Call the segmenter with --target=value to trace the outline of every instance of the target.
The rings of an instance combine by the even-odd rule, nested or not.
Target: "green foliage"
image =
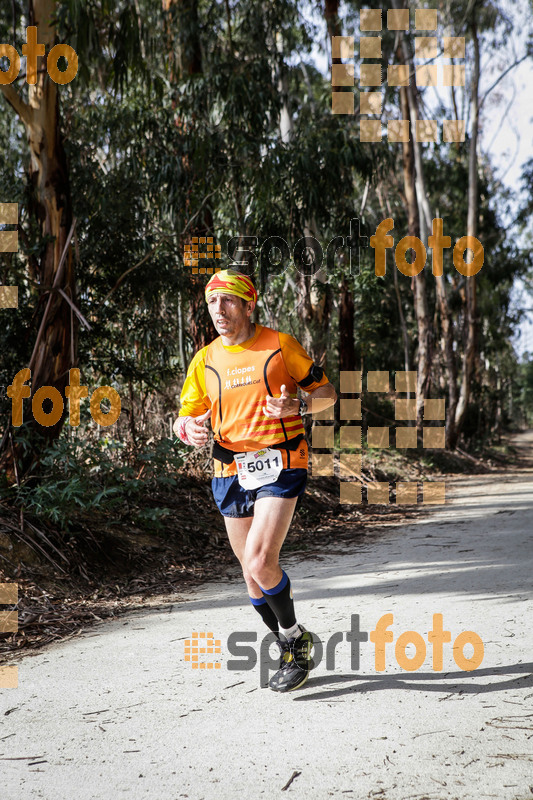
[[[183,464],[184,452],[180,442],[177,446],[168,437],[144,446],[136,455],[134,465],[130,464],[124,444],[111,438],[103,437],[91,443],[76,437],[70,440],[65,435],[50,446],[41,458],[38,473],[29,475],[20,486],[4,487],[0,496],[12,500],[14,504],[64,530],[75,532],[81,520],[105,518],[107,525],[120,524],[124,519],[133,518],[136,527],[154,531],[163,530],[163,521],[169,512],[168,508],[158,504],[158,499],[170,494],[178,484],[178,473]]]

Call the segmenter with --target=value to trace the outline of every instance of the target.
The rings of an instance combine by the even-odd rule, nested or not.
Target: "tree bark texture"
[[[58,270],[72,222],[72,206],[70,193],[68,167],[62,141],[57,85],[46,72],[46,56],[38,59],[37,83],[28,86],[28,102],[24,101],[12,84],[0,86],[4,96],[25,126],[30,152],[29,175],[32,187],[32,206],[29,211],[38,222],[43,243],[40,255],[32,268],[41,290],[40,302],[35,314],[41,325],[30,364],[32,396],[41,386],[51,386],[58,390],[64,399],[64,410],[61,419],[52,426],[41,426],[32,418],[28,422],[50,441],[58,437],[66,417],[67,403],[64,398],[64,390],[69,381],[69,369],[77,365],[77,343],[78,319],[57,289],[62,289],[75,304],[76,298],[74,266],[70,247],[59,277]],[[55,30],[52,20],[56,5],[55,0],[29,0],[29,22],[37,27],[37,42],[44,45],[46,55],[55,44]],[[9,469],[10,454],[2,462]],[[45,400],[44,411],[50,411]]]
[[[354,371],[357,367],[357,359],[355,347],[354,304],[353,295],[350,284],[344,273],[340,285],[339,312],[339,370],[344,371]],[[339,0],[325,0],[325,18],[329,38],[342,35],[341,23],[339,17]],[[332,65],[342,63],[342,59],[332,57]],[[352,90],[332,85],[332,91]]]
[[[454,447],[463,426],[469,402],[471,391],[471,383],[474,373],[477,350],[477,312],[476,277],[472,275],[466,278],[465,305],[465,342],[461,373],[461,388],[455,416]],[[478,179],[477,148],[479,121],[479,100],[480,52],[474,4],[470,25],[474,49],[474,65],[471,90],[471,118],[472,122],[469,155],[468,209],[467,220],[467,235],[475,238],[477,231],[478,201]]]
[[[417,427],[422,427],[423,402],[429,390],[432,352],[431,339],[431,330],[428,307],[425,276],[423,271],[412,278],[412,283],[414,298],[414,305],[418,337],[417,360]],[[402,144],[404,188],[408,219],[408,235],[420,238],[420,220],[416,186],[415,165],[415,155],[412,134],[409,141]],[[400,87],[400,99],[402,118],[411,119],[410,99],[407,87]]]
[[[163,10],[168,13],[167,30],[171,69],[171,80],[176,81],[179,75],[183,78],[203,74],[203,67],[198,9],[198,0],[163,0]],[[194,353],[214,339],[214,332],[205,301],[205,290],[206,280],[205,276],[191,275],[190,304],[188,310],[187,330],[192,340]],[[214,237],[212,210],[206,206],[197,217],[182,239],[182,246],[191,243],[193,237]],[[182,162],[185,173],[188,177],[187,183],[190,187],[195,183],[188,157],[183,157]],[[190,220],[198,210],[192,207],[189,195],[184,198],[186,221]],[[187,136],[187,123],[177,117],[176,124]]]

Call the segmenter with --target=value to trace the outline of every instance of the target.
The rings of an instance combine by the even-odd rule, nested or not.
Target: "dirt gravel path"
[[[463,477],[447,481],[448,502],[405,526],[389,528],[360,545],[340,548],[318,559],[281,558],[293,585],[298,619],[330,649],[329,663],[325,653],[302,690],[283,696],[264,687],[270,663],[260,621],[247,600],[244,583],[238,579],[206,584],[193,592],[173,597],[173,602],[101,624],[86,633],[19,661],[19,688],[0,690],[0,763],[5,800],[106,800],[147,798],[209,800],[272,798],[379,798],[383,800],[483,800],[525,800],[533,797],[533,468],[527,467],[501,474]],[[358,666],[346,634],[358,618],[361,630],[370,633],[385,614],[392,614],[393,642],[385,645],[385,670],[376,671],[374,642],[362,641]],[[214,634],[222,653],[198,656],[221,667],[193,669],[183,652],[193,632]],[[475,670],[466,671],[452,644],[463,631],[473,631],[484,645],[483,661]],[[435,614],[441,614],[452,641],[443,645],[443,669],[435,671],[429,636]],[[402,650],[395,647],[400,634],[411,631],[421,659],[424,640],[427,655],[417,670],[402,669]],[[248,660],[229,652],[228,636],[247,631]],[[519,437],[523,450],[533,456],[533,432]],[[471,658],[474,648],[466,643],[462,657]],[[415,655],[414,643],[405,647],[405,658]]]

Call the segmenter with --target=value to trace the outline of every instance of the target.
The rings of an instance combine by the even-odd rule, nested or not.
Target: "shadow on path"
[[[294,698],[297,702],[305,702],[313,700],[330,699],[350,694],[384,690],[392,690],[438,692],[455,695],[465,695],[470,694],[479,695],[515,689],[533,688],[533,663],[522,663],[493,668],[480,668],[470,672],[461,671],[442,673],[404,673],[400,675],[356,675],[348,673],[325,675],[314,678],[311,671],[308,681],[308,687],[305,693]],[[474,671],[476,678],[518,674],[520,676],[501,681],[485,683],[469,683],[449,682],[453,679],[471,678]],[[533,713],[523,715],[531,718],[531,729],[533,733]],[[351,684],[340,688],[326,688],[346,683]],[[525,706],[525,710],[531,710],[531,705]],[[322,692],[316,690],[322,687]]]

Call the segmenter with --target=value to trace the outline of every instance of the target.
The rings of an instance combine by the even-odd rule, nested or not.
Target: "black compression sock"
[[[296,619],[290,581],[286,572],[282,569],[282,577],[279,583],[275,586],[267,590],[260,586],[265,596],[266,601],[277,618],[281,627],[285,629],[291,629],[296,623]]]
[[[276,616],[268,604],[265,597],[259,598],[254,598],[250,597],[251,602],[255,609],[260,615],[267,626],[279,639],[279,624]]]

